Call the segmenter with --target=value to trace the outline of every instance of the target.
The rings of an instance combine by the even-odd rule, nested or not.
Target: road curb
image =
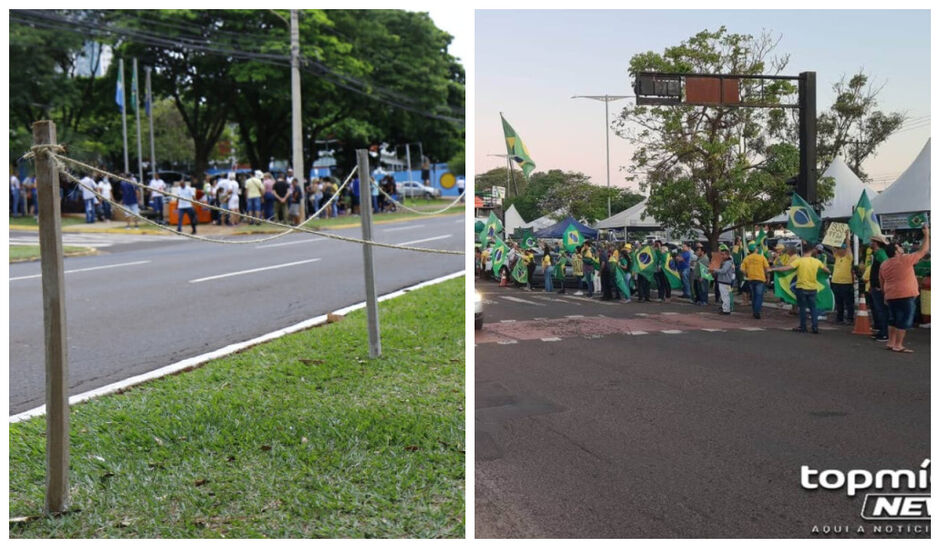
[[[366,303],[363,301],[298,323],[245,341],[231,344],[222,348],[177,362],[173,364],[86,392],[69,397],[69,406],[93,399],[100,396],[121,392],[127,389],[161,377],[192,370],[211,360],[227,356],[266,342],[297,332],[328,323],[327,318],[331,315],[345,315],[353,311],[364,308]],[[465,275],[465,270],[406,287],[378,297],[379,302],[399,297],[411,291],[444,282]],[[12,424],[45,414],[45,404],[10,417],[8,423]]]

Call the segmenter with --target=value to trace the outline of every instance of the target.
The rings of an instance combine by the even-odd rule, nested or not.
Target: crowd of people
[[[739,237],[732,244],[720,243],[715,253],[710,254],[702,242],[687,242],[671,248],[659,239],[651,243],[587,241],[569,253],[558,241],[541,241],[537,247],[526,247],[507,238],[508,252],[498,271],[493,272],[494,241],[475,252],[478,277],[501,280],[530,291],[534,289],[537,266],[541,265],[544,291],[566,293],[566,286],[576,286],[576,295],[607,301],[650,302],[654,287],[658,302],[673,302],[672,290],[682,291],[678,298],[697,306],[707,306],[711,294],[720,314],[732,314],[737,294],[754,319],[760,320],[766,291],[774,288],[774,273],[794,272],[792,288],[796,303],[789,312],[799,317],[799,325],[792,329],[797,332],[818,334],[821,311],[817,310],[818,280],[821,272],[825,274],[833,294],[835,316],[831,322],[842,325],[855,325],[855,287],[865,299],[872,318],[872,338],[895,352],[912,352],[904,344],[905,332],[912,327],[919,306],[920,280],[929,275],[929,230],[925,224],[920,242],[913,246],[878,235],[873,237],[865,252],[865,259],[856,264],[850,246],[850,236],[838,246],[811,245],[804,241],[787,245],[779,243],[771,249],[751,240],[745,244]]]
[[[335,177],[314,178],[305,185],[288,169],[286,173],[274,174],[257,170],[246,174],[226,173],[204,177],[198,181],[187,178],[167,184],[158,173],[153,173],[144,188],[120,180],[112,183],[109,177],[96,172],[86,173],[77,185],[62,184],[62,203],[81,200],[87,224],[112,220],[114,215],[110,200],[116,201],[137,215],[142,213],[165,225],[169,205],[175,202],[178,213],[177,230],[181,231],[185,219],[196,233],[198,203],[218,207],[224,211],[211,210],[211,224],[233,226],[243,223],[254,225],[269,220],[295,226],[316,214],[320,219],[358,214],[360,205],[360,184],[357,177],[344,187]],[[397,211],[396,203],[404,202],[392,175],[379,171],[367,191],[374,213]],[[11,215],[15,217],[26,215],[38,216],[36,182],[32,175],[21,180],[14,174],[10,175]],[[123,172],[117,177],[137,183],[137,176]],[[137,219],[127,218],[127,228],[139,226]]]

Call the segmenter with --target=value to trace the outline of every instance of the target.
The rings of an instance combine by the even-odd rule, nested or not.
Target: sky
[[[879,148],[876,155],[863,162],[863,168],[873,179],[872,189],[879,190],[903,172],[920,151],[929,136],[930,97],[930,11],[770,11],[723,10],[719,11],[668,10],[646,11],[477,11],[475,22],[475,173],[506,165],[505,159],[489,155],[506,153],[499,116],[501,111],[526,144],[538,171],[557,169],[585,172],[595,184],[606,184],[604,102],[570,98],[575,95],[634,95],[627,71],[631,56],[648,51],[662,52],[700,31],[725,25],[730,32],[757,35],[766,30],[782,38],[774,53],[791,55],[785,74],[817,71],[817,110],[819,114],[835,100],[832,87],[843,75],[850,76],[861,68],[883,87],[878,99],[881,111],[906,113],[911,122]],[[610,185],[637,188],[636,182],[627,183],[620,168],[630,163],[633,147],[610,131]],[[610,103],[610,119],[614,120],[625,104],[633,105],[633,99]]]

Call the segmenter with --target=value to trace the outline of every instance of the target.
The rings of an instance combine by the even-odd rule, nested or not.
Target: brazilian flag
[[[756,242],[758,247],[763,255],[769,260],[771,255],[769,248],[767,244],[767,235],[762,227],[760,231],[757,235]]]
[[[927,221],[927,213],[917,213],[909,216],[908,219],[908,226],[912,229],[921,229]]]
[[[646,245],[636,251],[634,259],[634,273],[643,276],[649,280],[653,280],[655,271],[656,257],[653,249],[650,245]]]
[[[536,236],[530,228],[522,229],[522,234],[520,239],[521,243],[521,247],[524,249],[535,249],[538,245]]]
[[[774,294],[785,302],[792,305],[797,304],[796,294],[797,270],[792,270],[774,273]],[[834,295],[831,289],[829,278],[827,273],[820,269],[817,273],[817,307],[819,311],[831,311],[834,307]]]
[[[491,212],[481,234],[480,239],[482,247],[486,247],[489,241],[497,240],[503,242],[499,239],[499,235],[503,230],[503,225],[497,216],[492,212]]]
[[[570,223],[562,235],[563,247],[569,252],[574,252],[576,248],[584,244],[584,238],[572,222]]]
[[[508,156],[520,166],[526,179],[527,179],[536,166],[530,157],[528,150],[512,126],[506,121],[504,117],[500,114],[502,121]]]
[[[614,270],[615,274],[615,283],[624,298],[629,298],[630,294],[629,288],[627,287],[625,273],[626,275],[627,260],[625,256],[624,257],[620,257]]]
[[[521,284],[526,284],[528,280],[528,271],[526,267],[525,263],[522,259],[518,259],[516,264],[511,273],[512,278]]]
[[[496,244],[493,248],[491,253],[492,267],[493,272],[496,277],[499,277],[499,274],[503,267],[508,264],[508,259],[509,249],[503,241],[498,236],[494,236]]]
[[[681,289],[682,285],[681,276],[675,266],[675,262],[669,255],[669,253],[664,251],[663,271],[668,282],[672,289]]]
[[[818,242],[821,225],[821,220],[809,204],[794,192],[791,205],[788,211],[788,220],[787,229],[809,243],[814,244]]]
[[[554,278],[558,280],[565,280],[565,269],[568,262],[567,258],[563,256],[559,256],[554,267]]]
[[[872,236],[881,236],[881,230],[865,189],[863,191],[856,206],[852,216],[848,223],[850,229],[859,239],[862,243],[867,244],[870,242]]]

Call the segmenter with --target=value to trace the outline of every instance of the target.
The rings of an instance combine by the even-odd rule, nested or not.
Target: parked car
[[[441,193],[440,189],[435,188],[428,186],[416,181],[406,181],[402,182],[396,183],[396,187],[399,194],[408,198],[423,197],[427,199],[440,197]]]

